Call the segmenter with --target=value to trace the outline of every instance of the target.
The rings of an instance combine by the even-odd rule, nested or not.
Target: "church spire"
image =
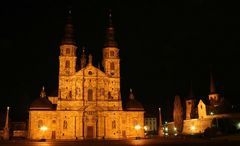
[[[211,67],[210,74],[210,94],[215,93],[216,93],[215,85],[212,71],[212,69]]]
[[[112,22],[112,14],[110,9],[108,15],[109,19],[108,22],[108,26],[106,30],[106,36],[105,40],[104,47],[117,47],[117,44],[115,40],[115,33],[114,28]]]
[[[71,8],[68,12],[67,21],[65,27],[64,34],[63,38],[61,42],[62,46],[64,44],[76,45],[76,43],[74,37],[74,31],[72,21],[72,13]]]

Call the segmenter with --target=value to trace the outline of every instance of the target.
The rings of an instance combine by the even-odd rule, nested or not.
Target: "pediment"
[[[80,76],[91,77],[106,77],[105,73],[101,71],[101,70],[97,68],[92,65],[87,65],[86,67],[80,70],[76,73],[76,76]]]

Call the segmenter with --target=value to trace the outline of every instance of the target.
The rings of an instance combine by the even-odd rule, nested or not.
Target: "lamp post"
[[[159,136],[162,136],[162,121],[161,112],[161,108],[159,106]]]

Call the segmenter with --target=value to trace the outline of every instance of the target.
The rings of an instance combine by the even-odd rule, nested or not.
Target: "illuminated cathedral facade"
[[[47,97],[43,87],[39,98],[38,98],[30,105],[29,114],[29,118],[28,139],[68,139],[72,140],[79,139],[120,139],[138,137],[144,137],[144,110],[142,106],[135,98],[131,90],[126,106],[122,106],[120,79],[120,61],[118,45],[114,37],[114,28],[112,23],[111,14],[109,14],[109,23],[106,29],[106,37],[102,51],[102,64],[103,70],[99,67],[95,67],[93,64],[93,58],[91,54],[87,57],[85,49],[82,47],[80,59],[80,64],[77,64],[78,57],[77,57],[76,52],[78,48],[74,38],[74,31],[70,14],[68,17],[64,35],[60,45],[59,66],[58,95]]]

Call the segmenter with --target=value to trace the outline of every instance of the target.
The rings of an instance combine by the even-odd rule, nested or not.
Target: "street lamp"
[[[146,126],[144,126],[144,130],[147,131],[148,129],[148,127]]]

